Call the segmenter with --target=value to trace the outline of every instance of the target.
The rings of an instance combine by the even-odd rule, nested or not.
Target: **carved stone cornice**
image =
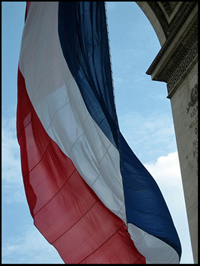
[[[183,12],[183,9],[182,11],[177,13],[176,18],[174,18],[172,24],[171,22],[170,28],[173,28],[173,30],[168,38],[161,48],[159,52],[146,72],[146,74],[151,75],[156,66],[165,52],[176,36],[178,32],[183,25],[189,15],[193,9],[194,7],[198,5],[198,2],[190,2],[189,1],[190,5],[185,11],[186,5]],[[179,21],[177,25],[176,24],[176,23],[179,18]],[[168,26],[166,30],[168,30],[169,30],[169,28]],[[151,2],[147,3],[150,4]],[[165,30],[165,35],[166,33],[166,31]],[[179,16],[182,15],[182,17]]]
[[[181,63],[187,56],[191,49],[193,49],[195,43],[196,45],[198,41],[198,21],[196,18],[196,20],[190,28],[187,33],[182,35],[182,39],[176,47],[174,47],[174,51],[171,54],[170,59],[168,56],[168,61],[163,70],[157,75],[157,79],[160,79],[158,80],[163,81],[168,82],[172,75],[179,66],[180,68]]]
[[[197,61],[198,53],[198,4],[197,2],[193,3],[189,7],[187,3],[187,13],[185,10],[185,16],[183,16],[181,20],[174,29],[164,44],[156,57],[149,68],[146,73],[150,75],[153,80],[168,82],[168,86],[169,98],[172,93],[173,89],[192,65]],[[174,18],[174,21],[178,20]]]

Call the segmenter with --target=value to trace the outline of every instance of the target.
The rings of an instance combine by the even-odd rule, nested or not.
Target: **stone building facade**
[[[167,82],[168,98],[170,99],[174,123],[177,144],[181,171],[183,185],[187,212],[193,253],[194,263],[198,263],[198,183],[198,76],[198,1],[188,2],[154,2],[136,2],[148,18],[154,29],[161,44],[161,48],[154,60],[150,66],[146,73],[150,75],[153,80]]]

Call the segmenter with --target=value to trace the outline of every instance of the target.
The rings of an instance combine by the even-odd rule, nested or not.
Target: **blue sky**
[[[145,73],[161,47],[158,39],[149,21],[142,11],[135,2],[108,2],[107,7],[107,16],[114,89],[116,106],[120,127],[123,134],[134,152],[150,172],[156,180],[164,196],[169,208],[179,235],[183,251],[181,263],[193,263],[192,253],[185,207],[177,149],[170,101],[167,97],[167,88],[165,83],[153,81]],[[26,200],[22,180],[19,148],[16,136],[17,76],[18,63],[24,20],[25,2],[2,2],[2,9],[2,263],[63,263],[57,252],[44,238],[34,226]]]

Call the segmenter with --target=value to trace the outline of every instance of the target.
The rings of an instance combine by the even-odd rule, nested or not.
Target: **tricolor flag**
[[[32,2],[27,4],[26,17],[22,39],[19,63],[18,78],[17,135],[20,147],[23,179],[27,199],[34,224],[50,244],[54,246],[65,263],[133,263],[137,264],[148,263],[179,263],[181,255],[181,245],[170,214],[159,188],[153,178],[133,153],[120,132],[116,112],[114,100],[104,2]]]

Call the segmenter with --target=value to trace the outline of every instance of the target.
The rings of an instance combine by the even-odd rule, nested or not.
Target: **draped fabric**
[[[29,2],[26,11],[26,19],[22,39],[19,63],[18,78],[17,135],[20,147],[23,179],[27,199],[32,217],[35,225],[42,234],[57,250],[65,263],[179,263],[181,254],[181,245],[169,211],[162,195],[154,179],[134,154],[123,137],[119,129],[114,100],[104,2],[76,2]]]

